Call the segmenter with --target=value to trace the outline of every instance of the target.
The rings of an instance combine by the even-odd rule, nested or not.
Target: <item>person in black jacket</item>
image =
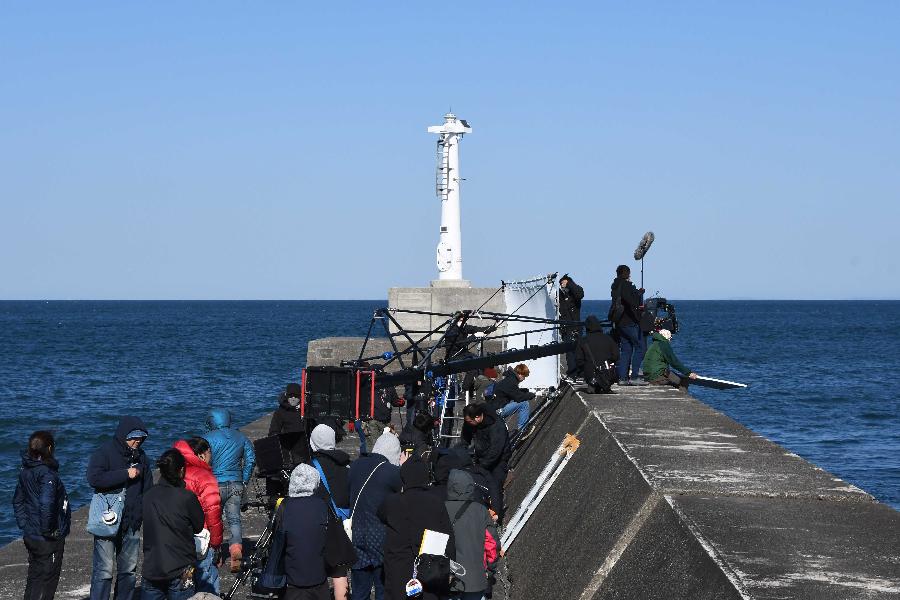
[[[612,337],[604,333],[600,320],[595,316],[590,314],[585,321],[587,335],[580,339],[576,351],[576,359],[579,369],[584,375],[585,381],[590,384],[594,381],[595,392],[607,392],[615,377],[615,364],[619,359],[619,349]],[[604,390],[597,390],[600,386]]]
[[[472,444],[474,448],[474,463],[489,472],[493,481],[492,498],[498,498],[497,505],[494,509],[502,523],[504,513],[503,486],[509,471],[508,463],[511,456],[511,446],[506,425],[498,415],[485,405],[470,405],[463,410],[464,420],[460,445],[467,447]]]
[[[197,557],[194,536],[204,530],[204,513],[197,496],[185,487],[184,479],[186,464],[184,457],[177,449],[172,448],[164,452],[157,463],[160,475],[159,483],[143,495],[143,506],[145,518],[144,555],[142,570],[143,586],[141,592],[141,600],[186,600],[194,595],[193,572]]]
[[[59,580],[66,537],[70,530],[71,513],[65,488],[58,475],[59,464],[54,457],[55,441],[50,431],[36,431],[29,438],[28,448],[22,452],[22,467],[13,500],[14,511],[17,523],[23,534],[23,541],[28,553],[28,570],[24,596],[25,600],[49,600],[54,597]]]
[[[516,432],[524,430],[530,416],[530,401],[535,398],[535,394],[527,389],[520,388],[519,384],[531,374],[527,365],[520,363],[513,369],[507,369],[503,379],[495,384],[493,390],[493,398],[487,403],[499,416],[504,421],[512,415],[517,413],[517,427]],[[514,437],[515,431],[509,436]]]
[[[382,600],[384,593],[384,558],[383,551],[385,536],[385,527],[376,515],[378,509],[387,497],[401,489],[399,466],[401,451],[399,440],[389,432],[385,432],[375,443],[371,453],[354,460],[350,468],[350,497],[352,513],[352,538],[357,557],[351,572],[353,600],[369,600],[373,587],[375,600]]]
[[[412,578],[414,563],[426,529],[450,535],[444,556],[456,558],[452,525],[443,502],[428,491],[428,470],[424,462],[416,459],[409,459],[399,468],[403,487],[402,492],[389,496],[378,510],[377,515],[385,525],[386,533],[384,549],[385,588],[387,600],[406,600],[405,584]],[[439,597],[425,590],[423,599],[435,600]]]
[[[306,455],[305,440],[306,425],[300,413],[301,391],[301,384],[289,383],[279,397],[279,405],[272,415],[268,432],[269,436],[285,434],[295,434],[281,439],[283,448],[289,452],[291,459],[291,466],[298,464],[304,460]]]
[[[609,316],[615,327],[615,333],[619,343],[620,357],[617,367],[619,383],[623,385],[630,385],[634,383],[641,383],[639,372],[645,350],[644,338],[639,325],[641,318],[644,288],[637,289],[630,280],[630,268],[626,265],[619,265],[616,270],[617,276],[611,284],[611,306]]]
[[[569,275],[565,274],[559,281],[558,309],[560,321],[580,321],[580,311],[584,294],[583,288],[574,281]],[[565,341],[575,341],[580,337],[581,326],[565,325],[560,328],[561,337]],[[566,353],[566,374],[571,377],[575,377],[578,373],[576,365],[575,350]]]
[[[266,568],[286,575],[287,586],[282,600],[331,600],[327,580],[330,565],[329,542],[337,542],[337,536],[342,536],[345,544],[350,545],[338,522],[330,516],[328,506],[315,492],[320,483],[319,472],[309,465],[301,464],[294,468],[290,476],[288,496],[282,503],[280,525],[276,528]]]
[[[124,508],[116,535],[110,538],[94,536],[93,565],[90,596],[92,600],[108,600],[112,585],[112,578],[114,567],[116,572],[115,600],[133,600],[136,581],[135,575],[140,547],[140,530],[143,520],[143,494],[151,488],[153,481],[149,460],[141,447],[149,432],[139,417],[124,416],[120,420],[113,438],[102,445],[90,456],[87,469],[87,480],[96,492],[109,494],[125,490]]]

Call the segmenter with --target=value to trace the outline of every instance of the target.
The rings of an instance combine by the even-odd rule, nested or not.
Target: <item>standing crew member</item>
[[[204,437],[209,443],[212,453],[212,468],[220,487],[220,494],[223,511],[223,518],[229,529],[230,570],[235,573],[240,571],[242,556],[242,536],[240,507],[244,489],[249,482],[255,462],[255,456],[252,444],[244,434],[237,430],[231,428],[231,415],[227,409],[212,409],[207,420],[207,425],[210,430]]]
[[[495,508],[501,524],[504,515],[503,486],[509,471],[508,462],[511,456],[511,447],[506,425],[495,412],[484,405],[470,404],[464,408],[464,425],[462,431],[460,445],[467,447],[472,443],[474,447],[474,463],[489,472],[491,476],[493,487],[490,491],[491,497],[500,499]]]
[[[120,420],[113,438],[100,446],[90,457],[87,469],[87,480],[97,493],[110,494],[125,490],[124,507],[116,534],[112,537],[94,536],[90,599],[95,600],[108,600],[112,586],[113,568],[116,572],[115,600],[131,600],[135,597],[136,571],[140,546],[140,529],[143,522],[143,495],[154,485],[149,461],[141,446],[148,436],[148,431],[139,417],[124,416]]]
[[[637,289],[630,280],[630,268],[626,265],[619,265],[616,270],[617,275],[611,285],[611,305],[609,313],[609,320],[615,325],[615,334],[618,340],[620,353],[620,359],[617,365],[619,381],[620,385],[630,385],[634,383],[639,383],[638,376],[645,349],[643,335],[639,326],[641,313],[642,297],[645,289]]]
[[[569,321],[580,321],[580,311],[585,291],[566,273],[559,281],[559,294],[558,299],[560,320]],[[567,325],[560,328],[561,337],[566,341],[577,341],[580,336],[581,330],[581,325]],[[566,353],[566,375],[575,378],[578,373],[575,352],[574,348]]]
[[[180,452],[185,460],[185,488],[197,496],[204,513],[204,528],[210,532],[209,548],[206,554],[196,565],[194,576],[195,591],[211,593],[219,595],[220,589],[218,566],[220,562],[220,547],[223,541],[223,529],[220,490],[210,465],[212,454],[208,443],[203,437],[195,437],[188,440],[178,440],[173,447]]]
[[[71,513],[65,488],[58,474],[59,465],[54,457],[55,441],[50,431],[36,431],[29,438],[28,448],[22,452],[22,465],[13,499],[15,517],[23,536],[23,542],[28,553],[28,567],[24,598],[28,600],[51,600],[55,595],[60,575],[66,536],[70,529]]]
[[[196,495],[185,488],[186,461],[180,451],[173,448],[164,452],[157,463],[161,481],[144,495],[143,504],[146,521],[144,541],[144,558],[142,568],[142,600],[187,600],[195,594],[193,579],[194,565],[197,559],[194,535],[201,532],[204,527],[204,512]]]

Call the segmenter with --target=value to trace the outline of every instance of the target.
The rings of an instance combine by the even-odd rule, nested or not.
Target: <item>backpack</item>
[[[617,380],[617,373],[613,364],[606,362],[601,365],[598,365],[590,348],[588,341],[583,339],[584,349],[594,368],[593,377],[587,382],[593,389],[595,394],[606,394],[613,393],[611,387]]]
[[[608,320],[615,324],[619,323],[625,312],[625,307],[617,290],[616,294],[612,301],[607,317]]]

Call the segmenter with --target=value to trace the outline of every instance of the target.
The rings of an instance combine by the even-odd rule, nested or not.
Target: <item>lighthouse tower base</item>
[[[471,288],[471,282],[468,280],[443,280],[440,279],[436,280],[432,280],[429,285],[433,288]]]
[[[393,287],[388,290],[388,304],[390,308],[450,314],[462,310],[475,310],[493,295],[493,297],[481,310],[496,312],[505,312],[504,294],[496,292],[496,288],[472,288],[470,282],[463,280],[437,280],[431,282],[431,287]],[[406,313],[394,313],[394,317],[405,329],[426,331],[437,327],[449,317]],[[493,321],[484,321],[477,319],[469,319],[469,324],[480,326],[492,325]]]

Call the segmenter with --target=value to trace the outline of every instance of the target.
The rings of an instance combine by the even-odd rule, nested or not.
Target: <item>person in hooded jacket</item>
[[[336,442],[335,431],[329,426],[325,424],[319,424],[313,430],[310,437],[310,447],[313,453],[311,461],[319,473],[321,483],[316,490],[316,496],[322,499],[330,506],[332,502],[338,510],[346,510],[348,514],[350,509],[349,494],[349,472],[350,456],[345,452],[335,448]],[[348,588],[348,570],[347,565],[342,564],[337,567],[329,569],[328,576],[332,579],[335,599],[346,599]],[[334,518],[342,518],[335,509]]]
[[[399,491],[402,486],[399,469],[401,449],[399,439],[387,430],[376,441],[371,453],[354,460],[350,467],[350,504],[352,511],[352,541],[358,557],[351,570],[352,600],[369,600],[373,586],[375,591],[375,600],[382,600],[384,596],[384,556],[385,526],[377,517],[377,510],[389,495]]]
[[[284,575],[287,585],[281,600],[330,600],[332,597],[327,584],[328,571],[343,560],[343,551],[335,553],[334,548],[342,544],[349,547],[350,543],[339,522],[332,515],[326,503],[315,493],[320,484],[319,472],[310,465],[300,464],[294,468],[290,475],[287,498],[281,503],[273,537],[263,574],[265,578],[278,575]],[[335,600],[344,600],[344,593],[335,588]]]
[[[644,290],[636,288],[630,280],[631,272],[627,265],[619,265],[616,270],[616,277],[611,285],[611,306],[609,316],[615,328],[615,333],[619,343],[620,355],[620,360],[617,364],[617,370],[620,384],[627,385],[640,382],[638,376],[645,349],[644,336],[640,327]]]
[[[576,351],[576,359],[579,370],[584,376],[584,380],[589,383],[596,378],[598,382],[604,378],[610,379],[605,383],[612,384],[612,375],[616,373],[615,364],[619,359],[620,355],[618,346],[612,338],[604,332],[600,321],[595,315],[589,315],[585,321],[586,336],[580,339]],[[596,372],[598,368],[602,370],[600,373]],[[603,365],[609,365],[608,369]]]
[[[560,321],[580,321],[580,311],[585,291],[566,273],[559,281],[558,308]],[[580,325],[565,325],[560,328],[561,337],[565,341],[575,341],[580,337],[581,329]],[[571,377],[575,377],[578,373],[576,362],[575,350],[571,350],[566,353],[566,374]]]
[[[18,525],[22,532],[23,541],[28,553],[28,569],[24,596],[25,600],[51,600],[55,595],[60,575],[66,536],[70,531],[71,513],[65,488],[58,474],[59,465],[54,457],[55,441],[50,431],[36,431],[30,435],[27,449],[22,452],[22,465],[13,499],[14,514]]]
[[[511,456],[511,446],[506,425],[497,414],[485,405],[469,405],[463,410],[464,424],[459,445],[466,447],[472,444],[475,464],[489,472],[493,480],[491,497],[499,499],[494,509],[501,523],[505,512],[503,497],[503,486],[509,471],[508,463]]]
[[[466,471],[473,479],[475,485],[474,494],[475,499],[487,508],[500,505],[500,499],[492,478],[490,472],[474,464],[468,450],[460,446],[456,446],[441,451],[436,458],[432,470],[432,484],[429,489],[432,494],[442,501],[447,500],[447,491],[450,475],[453,470],[459,470]]]
[[[173,447],[180,452],[185,459],[186,467],[184,479],[186,489],[194,493],[200,502],[204,515],[204,528],[210,532],[209,549],[206,555],[197,563],[194,578],[195,591],[219,594],[220,586],[218,568],[219,548],[223,541],[223,528],[220,490],[211,468],[211,451],[208,443],[203,437],[195,437],[188,440],[178,440]]]
[[[87,480],[97,493],[111,494],[125,490],[125,502],[118,529],[113,537],[94,536],[90,600],[109,600],[114,567],[116,572],[115,600],[133,600],[135,593],[136,571],[140,546],[140,531],[143,521],[143,495],[154,485],[148,457],[141,447],[149,433],[140,418],[132,416],[122,416],[113,438],[102,444],[90,457],[87,468]]]
[[[285,436],[281,441],[283,448],[290,453],[292,466],[299,464],[306,458],[305,435],[307,430],[305,421],[300,412],[301,393],[302,389],[299,383],[289,383],[279,397],[279,404],[272,416],[268,432],[269,436],[285,434],[297,434],[293,436]]]
[[[412,578],[414,563],[426,529],[446,534],[450,536],[444,555],[453,560],[456,556],[453,529],[444,504],[428,491],[428,468],[422,460],[409,459],[400,468],[402,491],[386,498],[377,513],[379,519],[385,524],[386,532],[384,546],[385,589],[388,600],[403,600],[407,598],[405,588],[407,582]],[[426,590],[422,597],[427,600],[435,600],[440,597]]]
[[[487,509],[479,500],[475,482],[470,474],[461,470],[455,469],[450,472],[445,505],[453,528],[457,561],[465,568],[465,574],[460,579],[462,586],[462,592],[453,598],[461,600],[481,600],[489,586],[486,571],[487,565],[497,559],[499,537]]]
[[[241,500],[245,487],[249,482],[255,463],[255,456],[252,443],[243,433],[231,427],[231,415],[227,409],[212,409],[208,417],[207,426],[210,431],[203,436],[209,443],[212,454],[211,468],[219,484],[224,519],[229,529],[229,551],[231,560],[230,569],[235,573],[240,571],[242,557]]]
[[[186,460],[179,450],[173,448],[165,451],[157,462],[160,478],[158,483],[143,496],[143,503],[145,518],[144,551],[141,600],[187,600],[195,594],[193,579],[193,567],[197,560],[197,554],[194,537],[204,529],[204,512],[196,494],[185,487]]]

